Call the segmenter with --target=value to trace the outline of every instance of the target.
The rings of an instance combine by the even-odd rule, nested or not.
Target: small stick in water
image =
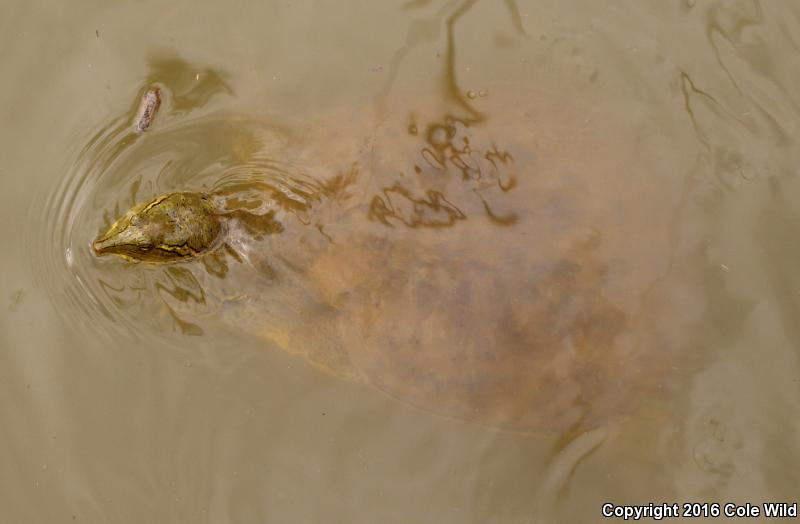
[[[142,98],[136,115],[134,127],[136,131],[140,133],[146,131],[150,126],[160,106],[161,100],[161,90],[157,87],[152,87],[146,91]]]

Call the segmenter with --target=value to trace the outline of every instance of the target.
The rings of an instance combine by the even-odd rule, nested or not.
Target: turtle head
[[[223,229],[223,225],[210,197],[200,193],[181,192],[168,194],[157,197],[150,201],[138,204],[132,208],[94,241],[92,246],[95,253],[99,256],[113,254],[129,260],[157,263],[173,262],[197,257],[217,247]]]

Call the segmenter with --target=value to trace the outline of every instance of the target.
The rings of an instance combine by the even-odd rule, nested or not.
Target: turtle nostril
[[[92,248],[95,254],[99,256],[107,254],[111,252],[111,249],[115,244],[112,239],[101,237],[92,243]]]

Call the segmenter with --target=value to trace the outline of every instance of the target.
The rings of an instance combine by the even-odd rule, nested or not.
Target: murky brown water
[[[176,5],[3,7],[0,20],[3,110],[0,227],[6,241],[0,261],[0,464],[0,517],[8,522],[600,522],[602,503],[796,501],[800,496],[800,362],[800,279],[800,223],[797,149],[800,9],[790,2],[569,3],[422,0],[406,3]],[[187,190],[215,193],[230,210],[274,214],[280,228],[231,228],[228,248],[198,260],[170,266],[135,265],[90,253],[91,240],[130,205],[166,192]],[[154,83],[163,87],[165,100],[151,128],[142,134],[130,127],[141,94]]]

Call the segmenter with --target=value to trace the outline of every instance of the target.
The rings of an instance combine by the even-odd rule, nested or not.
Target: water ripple
[[[317,199],[322,186],[279,158],[287,145],[288,135],[278,128],[220,111],[205,111],[198,107],[191,113],[173,92],[150,130],[140,134],[132,127],[130,114],[114,117],[87,134],[87,141],[70,162],[68,170],[39,207],[43,216],[33,242],[35,273],[68,323],[80,325],[96,335],[119,336],[171,337],[173,333],[202,334],[202,327],[186,318],[209,318],[230,298],[226,290],[217,286],[212,294],[204,292],[210,281],[208,275],[224,276],[228,269],[224,260],[193,262],[186,268],[123,264],[94,257],[90,248],[92,240],[133,204],[171,191],[188,190],[212,192],[224,209],[263,213],[276,207],[306,216]],[[176,107],[180,108],[180,119],[173,118]]]

